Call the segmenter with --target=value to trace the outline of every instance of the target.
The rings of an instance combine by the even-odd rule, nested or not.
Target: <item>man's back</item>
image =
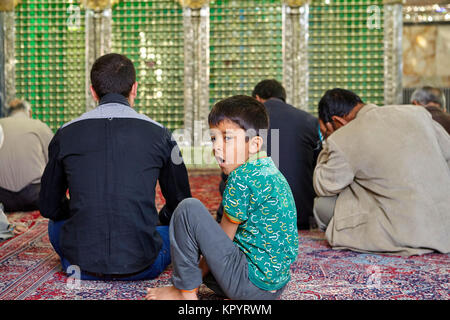
[[[18,112],[10,117],[0,119],[0,126],[2,127],[4,139],[0,152],[0,187],[9,191],[18,192],[30,183],[39,183],[46,164],[48,160],[47,148],[53,134],[49,127],[41,121],[28,118],[24,112]]]
[[[126,104],[106,103],[87,113],[78,119],[67,124],[58,131],[49,148],[50,161],[42,178],[41,207],[42,215],[55,220],[67,219],[61,231],[60,245],[64,255],[71,263],[79,265],[83,271],[106,274],[125,274],[139,271],[151,265],[156,258],[161,247],[161,238],[156,230],[158,222],[158,213],[155,206],[155,188],[158,178],[167,205],[162,209],[171,213],[182,199],[190,196],[190,192],[186,169],[183,163],[177,165],[172,162],[171,156],[176,144],[168,130],[145,116],[139,114]],[[52,199],[62,198],[65,188],[69,188],[70,204],[66,209]]]
[[[332,245],[338,247],[348,247],[357,250],[376,252],[387,252],[405,254],[417,254],[428,252],[432,249],[444,252],[450,251],[450,240],[448,236],[450,199],[447,194],[450,189],[450,140],[448,134],[436,123],[432,120],[430,115],[423,107],[397,106],[377,107],[373,105],[366,105],[359,112],[355,119],[332,134],[328,139],[323,154],[319,155],[318,163],[315,174],[315,188],[320,195],[330,195],[339,193],[333,217],[327,229],[327,237]],[[328,157],[328,161],[322,162],[322,157]]]
[[[272,98],[264,102],[269,114],[270,122],[270,129],[279,129],[279,140],[271,142],[273,138],[269,129],[268,142],[268,155],[272,157],[274,161],[279,167],[280,172],[285,176],[291,188],[296,203],[299,229],[309,229],[309,218],[312,214],[313,205],[315,194],[312,183],[312,179],[318,151],[317,149],[318,137],[318,119],[304,111],[285,103],[279,99]],[[274,143],[279,142],[279,149],[277,150]]]

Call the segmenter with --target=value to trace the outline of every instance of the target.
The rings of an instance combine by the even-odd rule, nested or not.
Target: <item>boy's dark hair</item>
[[[225,120],[229,120],[235,123],[246,131],[254,130],[258,136],[261,129],[268,129],[269,125],[269,118],[265,106],[254,98],[243,95],[237,95],[221,100],[215,104],[209,114],[208,119],[209,126],[216,126],[221,122]]]
[[[351,91],[339,88],[334,88],[326,92],[319,102],[318,107],[318,114],[320,119],[325,123],[332,121],[332,116],[338,116],[342,117],[348,114],[356,105],[360,103],[364,103],[359,96],[352,92]]]
[[[114,53],[110,53],[102,56],[95,61],[92,67],[90,75],[92,85],[99,98],[100,98],[109,93],[117,93],[123,95],[124,97],[128,97],[133,85],[136,81],[136,72],[132,61],[126,57],[126,56]]]
[[[272,98],[277,98],[285,102],[286,97],[286,93],[284,88],[281,84],[281,83],[274,79],[267,79],[258,83],[254,88],[252,92],[252,96],[255,98],[257,94],[260,98],[261,98],[266,100]]]

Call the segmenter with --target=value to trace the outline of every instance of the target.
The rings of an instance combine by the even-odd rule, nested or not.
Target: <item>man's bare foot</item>
[[[13,226],[13,231],[14,235],[18,235],[23,233],[27,231],[28,229],[29,228],[25,226],[20,224],[16,224],[14,225]]]
[[[180,290],[173,286],[166,286],[168,287],[152,288],[147,288],[147,294],[145,297],[146,300],[198,300],[197,294],[196,290],[192,292],[188,292]]]

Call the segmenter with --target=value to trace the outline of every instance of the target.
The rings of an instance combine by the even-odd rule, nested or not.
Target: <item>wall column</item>
[[[184,127],[190,134],[191,145],[197,146],[201,145],[202,134],[202,130],[208,126],[207,119],[209,112],[209,1],[201,0],[196,1],[180,0],[183,10],[184,42],[184,105],[185,109],[184,118]]]
[[[10,0],[3,0],[0,4],[0,117],[5,116],[8,103],[14,98],[16,93],[15,86],[15,54],[14,50],[15,32],[14,8],[18,1]]]
[[[402,104],[402,26],[403,22],[402,15],[402,0],[385,0],[384,3],[384,105],[398,104]]]
[[[287,103],[291,104],[297,108],[308,111],[308,82],[309,78],[308,59],[308,42],[309,4],[309,0],[292,0],[283,2],[283,84],[286,90],[287,98]]]
[[[85,20],[86,64],[85,71],[86,78],[85,82],[86,88],[86,111],[92,110],[97,104],[92,97],[89,88],[91,83],[90,78],[90,73],[92,66],[96,59],[103,55],[111,52],[112,14],[111,6],[113,1],[109,0],[83,0],[82,3],[85,8]]]

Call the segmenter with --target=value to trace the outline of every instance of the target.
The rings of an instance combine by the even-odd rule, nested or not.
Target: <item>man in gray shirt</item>
[[[46,124],[39,120],[31,118],[31,108],[29,102],[16,99],[10,103],[8,117],[0,119],[0,126],[3,133],[3,142],[0,146],[0,203],[3,203],[5,212],[37,210],[40,187],[40,180],[48,159],[48,145],[53,136],[53,132]]]
[[[416,105],[423,106],[431,115],[433,120],[437,122],[444,127],[444,128],[450,135],[450,114],[445,111],[445,95],[439,88],[435,88],[428,86],[416,89],[411,96],[410,100],[411,104]]]

